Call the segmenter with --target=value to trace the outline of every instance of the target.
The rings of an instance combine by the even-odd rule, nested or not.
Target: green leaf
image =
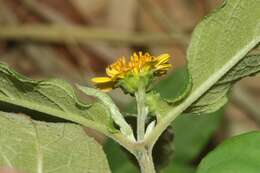
[[[182,93],[185,91],[186,91],[187,85],[189,85],[189,76],[186,66],[177,68],[170,74],[165,78],[157,83],[155,87],[155,91],[156,89],[164,99],[170,100],[174,100],[184,94]]]
[[[87,136],[84,131],[83,128],[77,125],[68,123],[46,123],[34,121],[29,118],[22,115],[11,114],[0,112],[0,167],[12,167],[27,173],[45,173],[49,172],[62,173],[80,173],[88,171],[95,173],[110,173],[108,163],[105,155],[100,145],[93,139]]]
[[[205,146],[206,146],[216,130],[217,130],[224,114],[223,108],[215,113],[199,115],[184,114],[178,117],[173,123],[173,130],[175,134],[174,147],[175,145],[175,160],[176,160],[184,162],[190,162],[198,156]]]
[[[196,116],[189,114],[185,114],[178,117],[173,123],[174,141],[173,141],[175,148],[174,157],[175,159],[162,171],[167,172],[194,172],[194,169],[188,165],[202,150],[208,142],[211,137],[218,127],[221,120],[223,116],[223,110],[214,113]],[[155,88],[160,93],[163,98],[170,100],[174,100],[183,94],[179,91],[185,91],[185,87],[188,83],[188,78],[187,68],[185,67],[183,68],[178,68],[171,74],[166,78],[158,83]],[[119,148],[119,146],[114,144],[110,139],[105,146],[105,150],[108,155],[109,162],[111,166],[112,172],[122,172],[129,173],[136,172],[136,169],[123,152]],[[134,107],[132,103],[125,108],[129,111],[132,112],[135,107]],[[158,106],[157,104],[157,108],[161,108],[159,110],[168,112],[169,110],[165,110],[163,105]],[[161,146],[163,148],[167,147],[173,144],[169,143]],[[167,103],[161,100],[161,104],[165,105]],[[164,155],[159,155],[164,159],[166,159],[162,157],[169,157]],[[159,158],[155,154],[154,157]],[[200,128],[203,127],[203,130]]]
[[[198,156],[210,139],[219,126],[222,119],[224,113],[223,109],[219,110],[219,111],[208,114],[197,115],[187,114],[183,114],[176,118],[172,124],[174,135],[174,141],[175,151],[174,156],[175,160],[173,162],[177,161],[186,162],[190,162]],[[160,93],[162,97],[173,100],[178,97],[179,93],[179,88],[185,88],[188,82],[188,74],[185,66],[184,68],[178,68],[164,80],[158,83],[156,90]],[[162,100],[160,106],[157,106],[161,113],[164,111],[170,111],[168,110],[160,110],[164,108],[161,104],[165,104]]]
[[[192,104],[186,112],[193,113],[211,113],[216,111],[222,107],[228,100],[227,95],[232,86],[239,80],[245,77],[254,75],[260,72],[260,55],[251,55],[247,56],[243,59],[235,66],[230,70],[212,87],[200,98],[196,102]],[[183,81],[189,81],[189,74],[184,71],[177,70],[175,73],[174,78],[175,81],[171,82],[171,77],[167,78],[161,84],[160,82],[160,87],[165,88],[159,92],[165,100],[166,99],[169,104],[169,100],[176,100],[176,96],[178,99],[179,97],[175,92],[171,92],[169,86],[173,86],[177,83],[181,89],[181,93],[185,93],[189,90],[183,90],[183,88],[187,88],[187,84],[189,86],[189,82],[180,82]],[[159,95],[151,94],[150,99],[155,103],[153,107],[157,110],[162,117],[169,112],[170,106],[164,101],[163,101]],[[174,87],[171,90],[176,90]]]
[[[195,173],[195,168],[194,168],[191,166],[190,166],[187,164],[180,162],[175,162],[173,163],[162,172],[165,173]]]
[[[224,5],[223,5],[213,13],[204,19],[196,28],[193,34],[190,46],[188,50],[188,68],[192,78],[193,85],[192,90],[188,98],[182,107],[188,107],[199,99],[203,95],[205,101],[197,108],[195,112],[211,112],[222,106],[226,101],[225,95],[230,86],[222,85],[212,90],[210,90],[213,86],[245,57],[251,49],[253,49],[260,41],[260,15],[259,11],[260,7],[260,0],[249,0],[245,1],[241,0],[227,0]],[[209,91],[211,96],[205,95]],[[196,108],[196,103],[192,106]],[[212,102],[207,103],[208,99]],[[224,91],[222,95],[220,91]],[[212,93],[217,92],[217,95]]]
[[[178,168],[182,169],[182,166],[175,166],[178,165],[184,165],[184,167],[187,167],[187,171],[192,169],[187,164],[197,157],[203,149],[219,126],[223,116],[223,109],[218,111],[210,114],[196,115],[188,114],[184,114],[178,117],[172,124],[173,131],[174,135],[174,139],[173,143],[175,148],[173,155],[174,159],[169,166],[165,169],[169,172]],[[189,79],[186,66],[182,68],[178,68],[166,78],[158,83],[155,88],[160,94],[164,99],[174,100],[181,95],[180,90],[184,91]],[[165,107],[166,102],[160,99],[160,102],[156,105],[157,111],[167,113],[169,110],[169,104],[167,110]],[[169,157],[169,155],[162,155],[159,150],[160,156],[153,155],[157,158],[164,157]],[[166,143],[160,147],[163,148],[167,147],[172,143]],[[131,104],[126,108],[129,110],[133,109],[133,105]],[[119,163],[115,159],[114,163]],[[109,158],[114,161],[114,156],[113,158]],[[116,152],[115,154],[111,154],[117,156]]]
[[[257,73],[260,70],[259,65],[259,55],[245,57],[251,50],[259,44],[260,40],[260,15],[259,11],[260,7],[260,0],[250,0],[246,1],[236,0],[227,0],[224,4],[203,20],[196,28],[193,34],[190,46],[188,50],[188,70],[192,80],[192,88],[190,93],[188,89],[181,90],[180,96],[184,95],[184,99],[177,103],[172,104],[172,109],[167,111],[159,110],[162,109],[168,108],[158,101],[158,96],[156,102],[160,116],[160,126],[166,126],[180,114],[185,111],[189,113],[211,113],[221,108],[227,101],[227,93],[234,82],[243,77]],[[184,88],[189,88],[189,81]]]
[[[71,121],[76,122],[83,125],[100,131],[108,134],[108,130],[114,130],[112,120],[109,112],[105,106],[97,102],[92,104],[92,105],[81,102],[77,97],[73,88],[69,84],[64,81],[55,79],[39,81],[31,80],[26,78],[12,70],[5,65],[0,63],[0,103],[5,103],[17,106],[39,112]]]
[[[235,82],[245,77],[254,75],[260,72],[260,55],[249,55],[242,60],[233,68],[223,77],[218,82],[217,84],[219,85],[224,84]]]
[[[188,70],[185,66],[184,68],[177,68],[174,72],[174,76],[171,75],[158,83],[156,87],[157,91],[159,89],[161,97],[166,100],[170,103],[173,104],[180,101],[186,97],[189,93],[192,86],[192,81],[191,77],[188,72]],[[162,90],[160,90],[160,88],[165,88]]]
[[[129,158],[125,152],[124,153],[122,149],[120,146],[110,139],[108,139],[105,144],[104,146],[104,150],[107,155],[107,156],[111,170],[114,173],[139,173],[139,168],[132,163],[129,159]]]
[[[241,79],[241,78],[254,75],[260,72],[260,55],[252,55],[246,57],[242,60],[235,66],[212,87],[198,100],[193,104],[191,106],[188,111],[188,112],[197,113],[209,113],[217,110],[224,105],[227,101],[228,100],[227,95],[228,92],[235,82]]]
[[[227,140],[219,146],[213,151],[204,158],[200,164],[197,173],[259,173],[260,167],[260,149],[259,145],[260,141],[260,132],[251,132],[251,133],[240,135]]]

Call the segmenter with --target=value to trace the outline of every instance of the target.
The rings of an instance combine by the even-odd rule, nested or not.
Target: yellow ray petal
[[[111,78],[118,74],[120,72],[116,70],[116,69],[108,67],[107,69],[106,67],[106,71],[107,75],[111,77]]]
[[[133,60],[134,62],[138,62],[140,57],[139,57],[137,53],[135,52],[133,55]],[[139,54],[140,54],[140,53],[139,52]]]
[[[158,62],[157,63],[156,65],[158,65],[166,63],[169,61],[170,55],[168,54],[163,54],[161,55],[156,58]]]
[[[125,57],[118,58],[114,63],[110,65],[106,68],[106,72],[107,76],[105,77],[97,77],[92,79],[92,80],[99,89],[103,91],[108,91],[114,88],[119,87],[115,85],[118,83],[117,82],[123,79],[132,74],[132,75],[147,74],[144,72],[150,72],[154,73],[155,76],[160,76],[166,73],[167,71],[171,66],[172,65],[168,63],[170,56],[169,54],[162,54],[156,57],[152,56],[148,53],[145,53],[140,52],[136,53],[132,53],[134,54],[131,56],[129,61],[127,63]]]
[[[96,78],[92,78],[91,81],[95,83],[105,83],[113,81],[110,79],[112,78],[106,77],[94,77]]]
[[[172,65],[168,63],[167,64],[163,64],[156,66],[156,70],[168,70],[171,66],[172,68]]]

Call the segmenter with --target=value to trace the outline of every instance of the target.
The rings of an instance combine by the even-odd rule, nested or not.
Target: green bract
[[[138,89],[139,86],[143,86],[147,89],[149,89],[154,77],[152,72],[147,71],[147,72],[136,74],[132,74],[130,73],[124,78],[119,81],[118,81],[117,85],[126,93],[134,94]]]

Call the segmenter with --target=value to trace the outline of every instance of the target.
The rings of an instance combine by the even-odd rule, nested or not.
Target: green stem
[[[152,156],[152,152],[147,151],[143,150],[145,151],[139,153],[137,157],[137,159],[139,163],[141,170],[142,173],[156,173],[156,171],[154,165]]]
[[[147,116],[147,109],[145,105],[145,87],[141,86],[140,86],[135,94],[137,103],[137,109],[138,113],[137,118],[137,141],[140,141],[144,139],[145,133],[145,123]]]
[[[137,140],[138,142],[142,142],[144,140],[145,134],[145,124],[147,117],[148,112],[147,108],[145,104],[145,87],[142,85],[140,85],[137,92],[135,93],[137,104]],[[154,166],[152,155],[152,148],[151,148],[147,146],[143,146],[137,150],[135,154],[141,169],[141,172],[144,173],[156,173]]]

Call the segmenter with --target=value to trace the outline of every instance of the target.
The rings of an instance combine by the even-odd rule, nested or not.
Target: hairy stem
[[[135,95],[136,96],[137,106],[137,112],[138,110],[137,119],[137,141],[140,141],[144,139],[145,133],[145,123],[147,116],[147,109],[145,105],[145,88],[142,86],[141,85],[138,89],[138,90]]]
[[[137,104],[137,140],[138,142],[142,142],[144,140],[145,134],[145,123],[147,118],[148,110],[145,104],[145,87],[142,85],[140,85],[137,92],[135,93]],[[135,155],[138,161],[142,173],[155,173],[155,170],[152,155],[152,147],[147,146],[143,146],[137,150]]]
[[[152,156],[152,152],[151,151],[147,151],[143,150],[145,151],[138,153],[137,158],[138,161],[140,166],[141,170],[142,173],[156,173],[156,171],[154,165]]]

